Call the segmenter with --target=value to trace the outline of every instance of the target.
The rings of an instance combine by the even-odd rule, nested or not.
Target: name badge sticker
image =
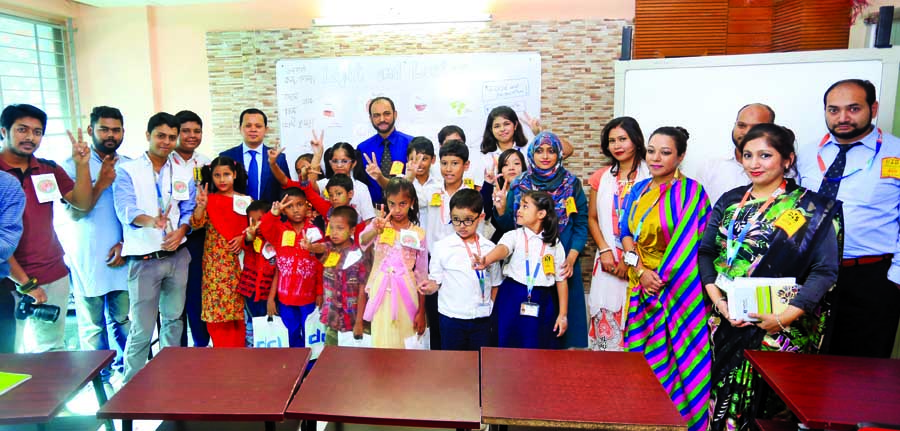
[[[330,252],[327,257],[323,264],[323,266],[327,268],[331,268],[337,266],[338,263],[340,259],[340,254],[336,252]]]
[[[53,173],[46,174],[32,175],[31,179],[34,187],[35,193],[39,203],[46,203],[62,199],[56,179]]]
[[[775,220],[774,226],[782,229],[787,233],[788,237],[792,237],[807,221],[803,214],[799,211],[795,209],[786,211]]]
[[[403,174],[404,164],[403,162],[398,161],[394,161],[391,166],[390,170],[389,175],[394,176],[399,176]]]
[[[253,244],[253,249],[256,253],[260,253],[262,251],[263,243],[262,239],[258,237],[254,239]]]
[[[545,275],[550,276],[555,275],[555,262],[553,254],[547,254],[542,257],[541,263],[542,261],[542,268]]]
[[[263,245],[262,250],[262,254],[265,259],[271,259],[276,256],[276,251],[274,246],[271,243],[267,242]]]
[[[189,190],[188,181],[182,178],[173,178],[172,194],[171,198],[175,200],[184,201],[190,198]]]
[[[396,240],[396,232],[393,228],[385,227],[380,237],[380,242],[389,245],[393,246]]]
[[[437,207],[442,205],[442,197],[440,193],[434,193],[431,198],[430,205],[431,206]]]
[[[881,178],[887,178],[900,179],[900,158],[894,157],[886,157],[882,159],[881,174]]]
[[[312,243],[319,241],[323,238],[320,230],[316,227],[312,227],[305,230],[305,236],[307,240]]]
[[[296,242],[296,232],[292,230],[288,230],[283,233],[281,241],[281,247],[291,247],[295,246]]]
[[[237,195],[233,197],[233,211],[238,214],[242,215],[246,215],[247,208],[251,203],[253,199],[249,196],[237,196]]]
[[[362,259],[362,253],[359,249],[348,252],[347,256],[345,259],[343,267],[345,270],[349,268],[353,265],[358,262]]]
[[[412,230],[404,229],[400,231],[400,241],[402,246],[418,250],[422,250],[420,238],[417,233]]]
[[[471,178],[464,178],[464,185],[466,188],[473,189],[475,188],[474,180]]]
[[[577,208],[574,198],[570,196],[570,197],[566,199],[565,204],[566,211],[567,215],[570,215],[574,213],[578,213]]]

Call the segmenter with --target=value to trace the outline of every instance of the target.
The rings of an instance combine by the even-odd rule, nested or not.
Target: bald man
[[[741,155],[738,149],[738,145],[746,134],[753,126],[763,123],[773,123],[775,119],[775,114],[771,107],[761,103],[753,103],[744,106],[739,110],[732,131],[732,140],[734,147],[734,155],[727,158],[712,160],[700,175],[700,181],[708,195],[711,204],[715,203],[724,193],[734,188],[748,184],[750,180],[741,163]]]

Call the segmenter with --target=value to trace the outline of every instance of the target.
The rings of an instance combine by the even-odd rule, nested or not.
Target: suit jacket
[[[272,174],[271,168],[268,163],[268,158],[267,151],[270,148],[264,145],[260,149],[261,153],[260,164],[261,171],[260,180],[260,190],[258,199],[270,202],[277,202],[280,198],[280,194],[281,186]],[[220,153],[220,156],[226,156],[233,159],[243,166],[244,165],[244,158],[242,150],[243,145],[238,145]],[[290,175],[288,165],[284,154],[279,155],[276,163],[286,175]],[[243,167],[247,170],[247,166]]]

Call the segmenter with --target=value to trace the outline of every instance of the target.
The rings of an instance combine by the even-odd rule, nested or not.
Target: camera
[[[38,320],[49,322],[54,322],[59,318],[60,312],[60,307],[55,305],[35,304],[35,299],[27,295],[23,295],[15,310],[14,314],[16,319],[23,320],[29,317],[33,317]]]

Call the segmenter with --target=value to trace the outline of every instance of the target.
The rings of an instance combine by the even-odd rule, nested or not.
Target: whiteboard
[[[394,101],[397,113],[395,129],[413,136],[426,136],[437,146],[437,134],[442,127],[452,124],[458,125],[465,131],[470,152],[479,151],[487,115],[494,107],[502,105],[510,106],[519,113],[540,113],[541,64],[538,52],[522,53],[493,53],[346,57],[311,59],[283,59],[276,63],[276,88],[280,137],[293,171],[293,162],[299,155],[310,151],[309,143],[313,130],[324,130],[326,148],[341,140],[355,146],[376,133],[369,119],[366,103],[376,96],[388,96]]]
[[[820,139],[827,131],[824,119],[823,96],[828,87],[836,81],[849,78],[867,79],[876,86],[879,104],[878,125],[886,131],[892,130],[897,88],[897,77],[900,66],[900,47],[887,50],[865,49],[749,55],[622,61],[616,63],[615,116],[630,115],[638,121],[646,138],[659,126],[682,126],[689,131],[688,151],[682,167],[687,176],[695,176],[703,169],[705,160],[729,157],[732,153],[731,133],[738,110],[746,104],[758,102],[771,106],[776,114],[776,123],[788,127],[796,134],[798,151]]]

